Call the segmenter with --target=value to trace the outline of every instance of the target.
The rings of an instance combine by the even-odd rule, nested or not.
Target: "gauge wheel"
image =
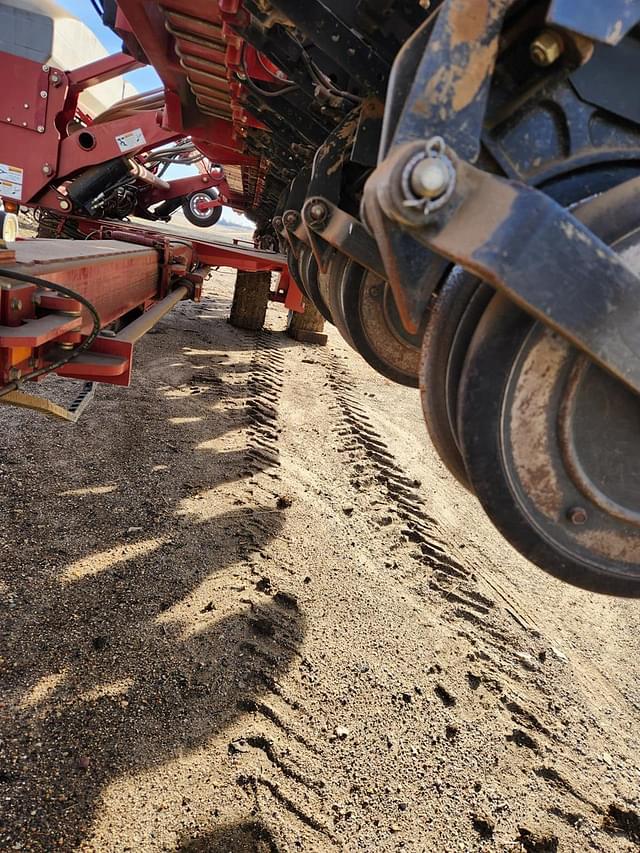
[[[218,194],[207,190],[198,190],[185,198],[182,204],[182,209],[185,216],[190,223],[195,226],[204,228],[213,226],[218,222],[222,214],[222,205],[212,208],[206,207],[210,201],[215,200],[219,197]]]
[[[465,270],[455,266],[432,300],[423,341],[419,372],[421,399],[424,417],[432,443],[450,472],[464,488],[471,489],[459,445],[457,430],[457,406],[459,382],[468,348],[478,323],[494,292],[492,288]]]

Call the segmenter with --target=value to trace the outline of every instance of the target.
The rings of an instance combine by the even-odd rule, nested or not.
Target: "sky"
[[[99,15],[88,0],[57,0],[58,4],[85,23],[100,40],[109,53],[115,53],[121,51],[121,41],[109,28],[105,27]],[[146,67],[125,75],[125,79],[132,83],[141,92],[148,91],[158,87],[161,83],[155,71],[150,67]],[[195,167],[173,166],[167,171],[166,176],[169,180],[195,173]],[[244,217],[234,213],[230,208],[225,208],[223,218],[228,221],[244,225],[250,224]]]

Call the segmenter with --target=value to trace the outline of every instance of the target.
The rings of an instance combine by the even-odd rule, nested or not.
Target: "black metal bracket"
[[[340,251],[382,279],[386,279],[386,272],[375,240],[358,219],[341,210],[327,199],[320,197],[312,197],[307,200],[302,212],[303,221],[308,230],[321,239],[329,246]]]
[[[440,197],[444,202],[420,205],[415,198],[407,198],[408,168],[414,168],[417,153],[424,150],[424,144],[414,143],[396,148],[370,180],[365,197],[367,221],[384,219],[391,232],[399,228],[432,250],[486,280],[536,318],[555,330],[635,391],[640,393],[640,280],[611,249],[577,218],[542,192],[483,171],[462,160],[448,146],[438,155],[453,168],[453,185],[444,189]],[[634,180],[625,189],[640,201],[640,181]],[[385,267],[389,267],[382,242],[381,246]],[[584,219],[587,203],[577,213]],[[380,229],[373,227],[380,244]],[[401,310],[403,304],[393,292]]]

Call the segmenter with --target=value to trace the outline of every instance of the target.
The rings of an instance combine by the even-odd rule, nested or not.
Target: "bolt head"
[[[444,194],[450,181],[450,174],[445,162],[441,158],[427,157],[414,167],[410,179],[411,188],[418,197],[434,199]]]
[[[316,202],[310,206],[308,213],[310,219],[315,222],[319,222],[323,220],[327,216],[328,212],[326,205],[320,202]]]
[[[568,520],[574,525],[578,526],[582,525],[586,523],[588,519],[588,515],[586,510],[582,507],[573,507],[568,510],[567,515]]]
[[[40,124],[37,128],[37,132],[40,133],[44,133],[45,131],[45,127],[41,125]]]
[[[533,62],[542,67],[547,67],[553,64],[561,55],[564,49],[564,43],[561,36],[553,30],[545,30],[533,41],[530,47],[530,55]]]
[[[46,99],[48,96],[48,95],[47,91],[43,90],[40,92],[40,96],[42,99]]]
[[[45,163],[42,167],[42,172],[46,175],[50,175],[52,172],[52,167],[48,164]]]

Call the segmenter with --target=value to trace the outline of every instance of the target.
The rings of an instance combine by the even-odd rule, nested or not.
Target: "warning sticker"
[[[0,163],[0,197],[6,197],[20,201],[22,197],[23,175],[23,169],[6,164]]]
[[[120,149],[123,153],[146,144],[146,140],[141,129],[136,129],[125,134],[119,135],[115,137],[117,143]]]

